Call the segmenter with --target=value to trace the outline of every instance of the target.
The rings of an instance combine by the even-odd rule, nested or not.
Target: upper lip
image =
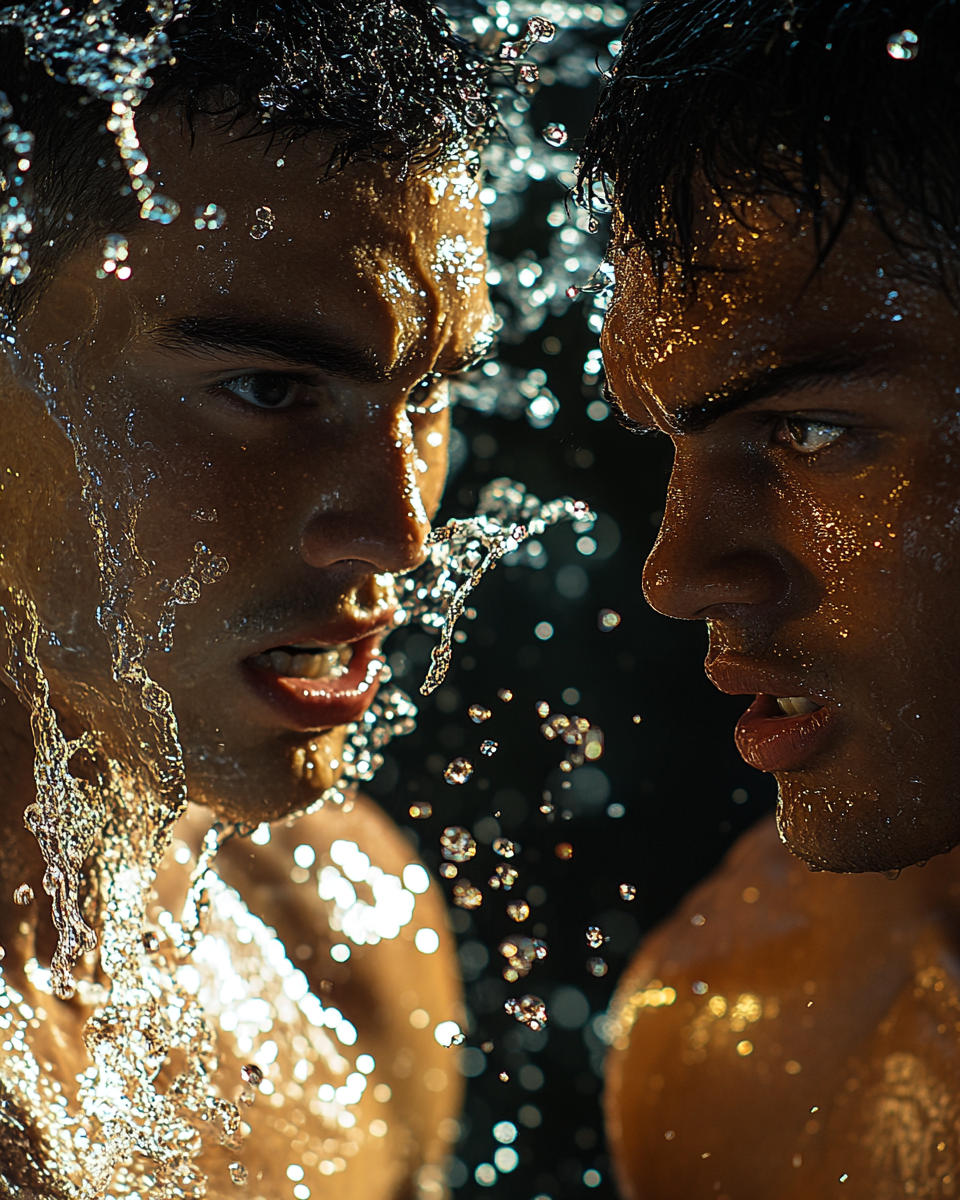
[[[394,628],[395,609],[385,615],[378,616],[377,620],[361,621],[354,618],[341,617],[325,622],[315,622],[273,634],[270,641],[264,643],[251,651],[246,657],[254,658],[259,654],[284,647],[311,647],[317,650],[355,643],[379,634],[384,636]]]
[[[830,698],[808,678],[785,673],[780,669],[771,668],[761,663],[739,661],[734,658],[717,657],[705,663],[705,672],[712,683],[722,692],[733,695],[765,694],[777,697],[805,696],[824,706],[830,702]]]

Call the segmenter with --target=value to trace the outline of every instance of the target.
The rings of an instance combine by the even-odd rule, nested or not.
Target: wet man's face
[[[111,746],[123,747],[124,730],[106,641],[95,616],[101,600],[100,572],[66,425],[75,430],[93,468],[114,545],[122,532],[124,497],[138,495],[133,544],[120,545],[121,558],[143,562],[124,598],[147,642],[146,668],[173,697],[192,796],[235,818],[257,823],[302,806],[337,779],[344,724],[360,718],[375,694],[382,638],[393,625],[396,603],[391,576],[418,565],[447,471],[447,378],[468,364],[489,339],[482,211],[463,166],[439,167],[398,183],[397,170],[367,163],[324,180],[325,147],[317,141],[281,147],[199,127],[193,148],[175,120],[143,118],[140,132],[162,191],[179,201],[182,215],[167,227],[143,221],[128,235],[126,258],[98,245],[64,263],[22,329],[19,350],[0,387],[2,583],[32,596],[50,638],[40,649],[55,704],[69,727],[96,725]],[[171,646],[156,634],[163,615],[175,618]]]
[[[902,262],[865,214],[858,214],[813,280],[814,238],[755,206],[745,210],[758,236],[735,224],[705,226],[698,299],[684,302],[668,286],[660,308],[651,274],[636,250],[619,256],[616,293],[604,334],[609,386],[629,417],[672,438],[675,455],[663,525],[645,571],[645,592],[652,606],[671,616],[708,622],[707,674],[722,691],[756,696],[736,731],[745,760],[778,778],[781,833],[790,849],[815,866],[838,871],[890,870],[922,861],[960,842],[960,788],[956,768],[956,680],[960,666],[960,352],[957,311],[941,292],[905,280]]]

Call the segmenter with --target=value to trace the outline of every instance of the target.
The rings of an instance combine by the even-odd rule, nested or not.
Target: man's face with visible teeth
[[[64,262],[19,332],[20,360],[10,359],[0,393],[2,584],[32,596],[52,642],[40,650],[57,708],[70,726],[95,725],[119,751],[125,734],[103,635],[96,620],[101,578],[65,421],[78,431],[101,482],[115,541],[120,521],[112,501],[136,494],[135,540],[143,571],[134,573],[129,609],[148,638],[147,669],[174,699],[192,797],[235,819],[258,822],[304,806],[339,774],[344,722],[357,719],[375,692],[380,642],[394,620],[393,574],[416,566],[444,485],[447,462],[446,377],[468,364],[489,339],[490,313],[484,280],[482,211],[462,166],[435,168],[399,183],[391,168],[362,163],[324,180],[324,147],[307,140],[270,155],[262,138],[246,140],[200,126],[192,148],[175,119],[141,123],[152,172],[182,211],[168,228],[141,221],[127,234],[129,279],[106,273],[100,244]],[[223,228],[196,230],[193,217],[214,202],[227,212]],[[155,633],[163,613],[174,620],[169,649]],[[268,233],[257,227],[263,208],[273,214]],[[37,391],[56,407],[62,422],[52,419]]]
[[[902,262],[865,212],[858,213],[813,279],[814,235],[754,205],[745,212],[755,232],[712,215],[701,222],[699,292],[691,302],[669,284],[661,304],[647,263],[635,249],[618,254],[616,292],[604,331],[605,364],[612,393],[629,417],[672,438],[675,457],[662,529],[644,573],[650,604],[671,616],[708,622],[708,675],[725,691],[758,695],[736,733],[746,760],[777,775],[781,832],[789,847],[814,866],[843,871],[895,869],[949,850],[960,841],[960,789],[956,773],[956,680],[960,665],[957,616],[960,593],[960,351],[957,310],[941,292],[905,280]]]

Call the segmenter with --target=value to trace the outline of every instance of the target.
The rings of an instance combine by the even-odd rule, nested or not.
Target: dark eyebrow
[[[388,367],[379,362],[369,348],[321,327],[302,327],[255,317],[219,315],[208,317],[181,317],[162,323],[149,332],[161,348],[187,353],[213,351],[260,355],[290,364],[317,368],[331,375],[361,382],[387,382],[404,372],[421,352],[415,346]],[[483,351],[472,347],[460,360],[444,367],[444,373],[455,373],[471,365]]]
[[[702,432],[719,419],[739,409],[765,399],[819,387],[831,381],[846,380],[869,373],[866,361],[860,357],[832,355],[811,358],[789,365],[767,368],[732,382],[692,405],[681,407],[668,415],[678,434],[689,434]]]

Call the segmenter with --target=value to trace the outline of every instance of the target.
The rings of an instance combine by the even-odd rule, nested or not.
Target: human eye
[[[797,453],[805,455],[813,455],[838,441],[848,430],[846,426],[791,415],[780,417],[776,422],[774,430],[774,440],[777,444],[787,447]]]
[[[253,372],[219,382],[215,386],[216,391],[229,393],[232,397],[243,404],[256,408],[274,411],[291,407],[296,401],[303,381],[290,375],[278,372]]]

